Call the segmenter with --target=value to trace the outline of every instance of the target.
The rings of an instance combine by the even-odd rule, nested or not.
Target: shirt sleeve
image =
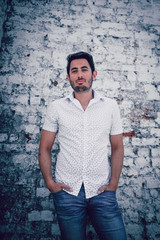
[[[47,111],[44,122],[43,129],[51,132],[57,132],[58,130],[58,113],[57,111],[55,102],[53,102],[48,106]]]
[[[110,135],[115,135],[123,133],[122,123],[120,115],[120,111],[118,105],[116,101],[114,101],[113,105],[112,120]]]

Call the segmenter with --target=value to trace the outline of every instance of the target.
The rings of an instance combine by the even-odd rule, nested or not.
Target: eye
[[[87,70],[89,69],[85,68],[81,70],[84,72],[89,71]]]
[[[72,73],[77,73],[77,70],[73,70]]]

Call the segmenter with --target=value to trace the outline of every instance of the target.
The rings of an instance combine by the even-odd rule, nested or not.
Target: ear
[[[97,71],[95,69],[93,72],[93,82],[95,80],[97,75]]]
[[[70,78],[68,74],[67,73],[67,77],[66,75],[68,81],[70,82]]]

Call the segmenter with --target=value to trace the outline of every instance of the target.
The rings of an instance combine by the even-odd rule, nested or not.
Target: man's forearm
[[[41,171],[43,175],[44,179],[46,183],[47,186],[51,180],[52,182],[53,180],[51,166],[51,155],[49,150],[41,150],[40,148],[39,153],[39,163]]]
[[[118,187],[118,184],[122,168],[123,164],[123,158],[124,154],[123,145],[122,147],[115,149],[112,151],[111,160],[111,174],[110,185],[111,185],[116,188]]]
[[[71,191],[71,188],[66,185],[62,183],[56,183],[53,181],[51,165],[51,149],[54,142],[56,136],[56,132],[50,132],[46,130],[42,130],[41,139],[39,149],[39,162],[40,168],[44,178],[47,188],[52,192],[56,192],[62,190],[63,188],[69,191]]]

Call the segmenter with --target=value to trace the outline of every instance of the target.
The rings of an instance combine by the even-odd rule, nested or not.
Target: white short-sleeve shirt
[[[97,195],[97,191],[101,186],[109,183],[110,177],[110,165],[108,159],[108,152],[109,136],[123,133],[122,132],[122,128],[119,109],[116,101],[105,97],[100,97],[94,90],[94,98],[90,101],[86,110],[84,111],[79,101],[75,99],[73,94],[67,97],[56,100],[49,105],[46,116],[43,128],[45,130],[53,132],[57,132],[57,134],[60,150],[57,159],[55,174],[55,182],[61,182],[71,187],[73,191],[68,193],[77,196],[83,182],[87,199]]]

